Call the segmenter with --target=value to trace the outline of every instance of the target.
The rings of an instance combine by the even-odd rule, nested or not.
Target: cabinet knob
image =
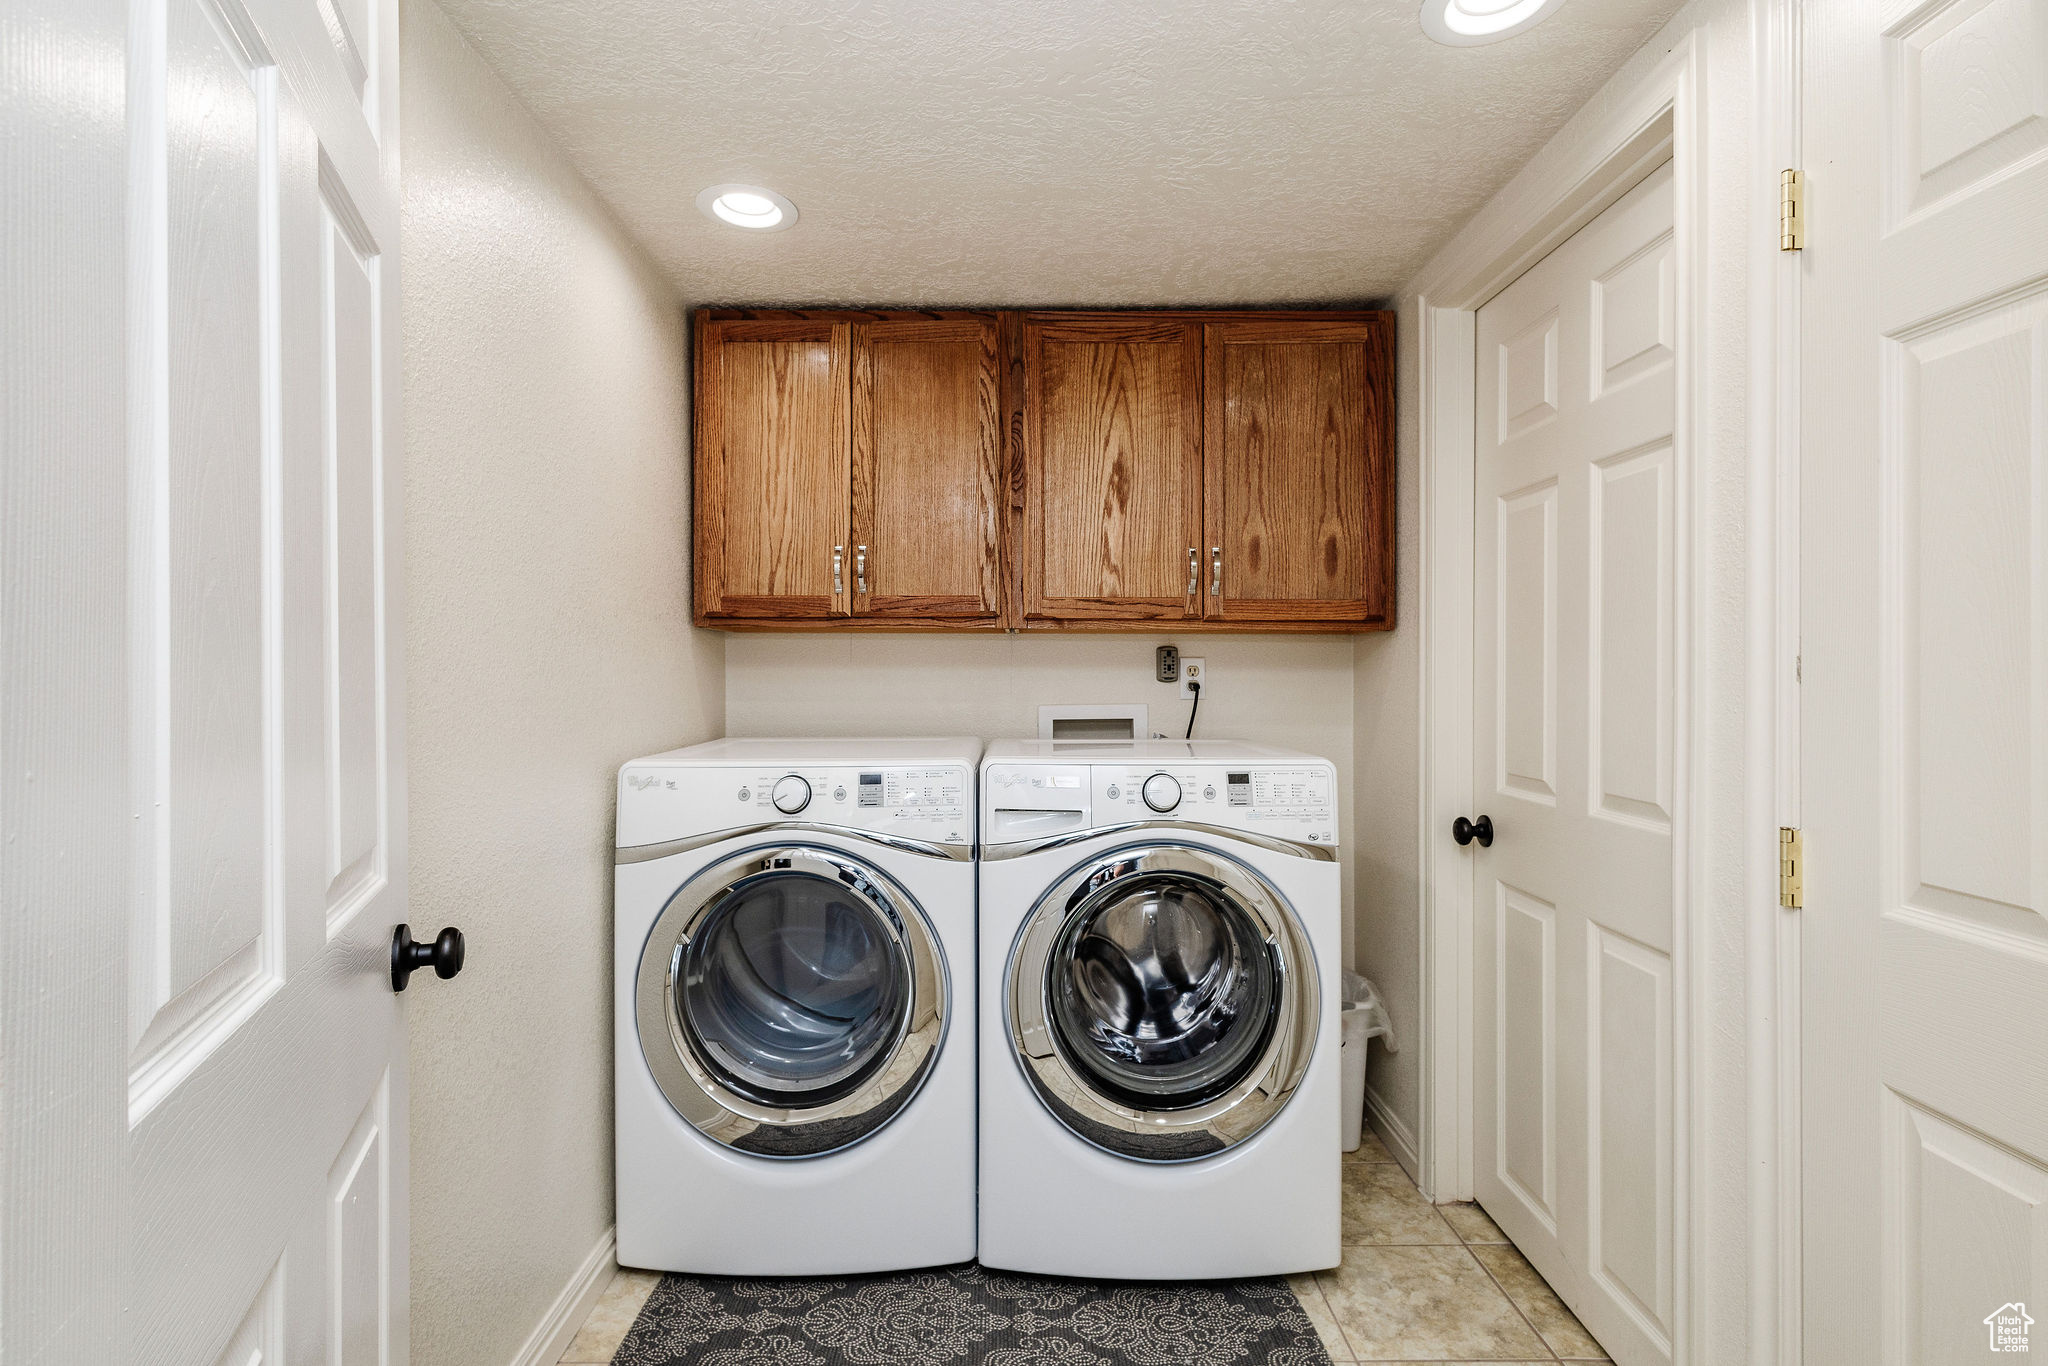
[[[1211,596],[1220,596],[1222,576],[1222,554],[1220,546],[1212,546],[1210,550],[1211,560],[1211,576],[1209,592]]]
[[[1200,590],[1199,550],[1195,547],[1189,547],[1187,551],[1188,561],[1188,582],[1186,592],[1189,597],[1196,596]]]
[[[832,552],[832,596],[837,597],[843,595],[843,545],[834,545]]]
[[[867,577],[867,546],[857,544],[855,561],[856,577],[856,591],[861,594],[866,594],[868,590]]]

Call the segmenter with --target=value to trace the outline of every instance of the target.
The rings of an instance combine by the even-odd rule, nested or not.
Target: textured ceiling
[[[1423,36],[1414,0],[501,0],[442,0],[458,25],[511,84],[692,302],[1111,305],[1362,301],[1390,296],[1679,6],[1679,0],[1573,0],[1528,34],[1486,48],[1446,49]],[[755,235],[708,220],[693,204],[699,189],[723,181],[768,185],[797,203],[801,220],[788,231]]]

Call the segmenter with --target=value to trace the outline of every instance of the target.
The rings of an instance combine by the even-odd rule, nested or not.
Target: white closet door
[[[2048,205],[2048,0],[1828,0],[1804,8],[1807,230],[1803,269],[1802,781],[1806,868],[1802,934],[1805,1361],[1942,1365],[2014,1358],[1990,1352],[2001,1315],[2048,1351]]]
[[[388,975],[390,934],[405,904],[398,633],[397,16],[394,0],[27,0],[7,22],[9,296],[4,619],[4,885],[0,1102],[0,1358],[21,1362],[396,1365],[407,1360],[404,1028]]]
[[[1673,791],[1675,298],[1672,167],[1666,164],[1478,311],[1474,793],[1496,831],[1490,848],[1475,845],[1475,1186],[1478,1199],[1621,1364],[1670,1361],[1673,1329]]]

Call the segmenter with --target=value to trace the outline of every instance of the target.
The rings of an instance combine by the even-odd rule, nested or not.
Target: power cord
[[[1202,686],[1199,682],[1190,681],[1188,685],[1193,693],[1193,698],[1184,739],[1191,739],[1197,713],[1199,708]]]

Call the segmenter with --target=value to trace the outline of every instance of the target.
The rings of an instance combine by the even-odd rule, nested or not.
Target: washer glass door
[[[707,1135],[729,1146],[769,1156],[810,1156],[860,1140],[900,1111],[928,1073],[944,1023],[943,969],[930,928],[906,891],[875,868],[835,850],[786,847],[740,855],[707,869],[680,889],[658,920],[642,958],[639,987],[642,1046],[657,1082],[681,1115]]]
[[[1251,1137],[1279,1114],[1300,1084],[1315,1044],[1320,1006],[1314,959],[1299,919],[1277,890],[1254,870],[1217,851],[1157,844],[1112,851],[1071,870],[1044,893],[1019,933],[1010,961],[1007,1011],[1013,1046],[1027,1079],[1050,1112],[1078,1136],[1117,1155],[1148,1161],[1185,1161],[1213,1155]]]
[[[1255,918],[1220,885],[1180,872],[1164,871],[1122,877],[1069,916],[1054,946],[1048,986],[1052,1028],[1073,1059],[1108,1093],[1141,1107],[1176,1110],[1226,1092],[1255,1060],[1271,1028],[1278,987],[1277,967]]]

